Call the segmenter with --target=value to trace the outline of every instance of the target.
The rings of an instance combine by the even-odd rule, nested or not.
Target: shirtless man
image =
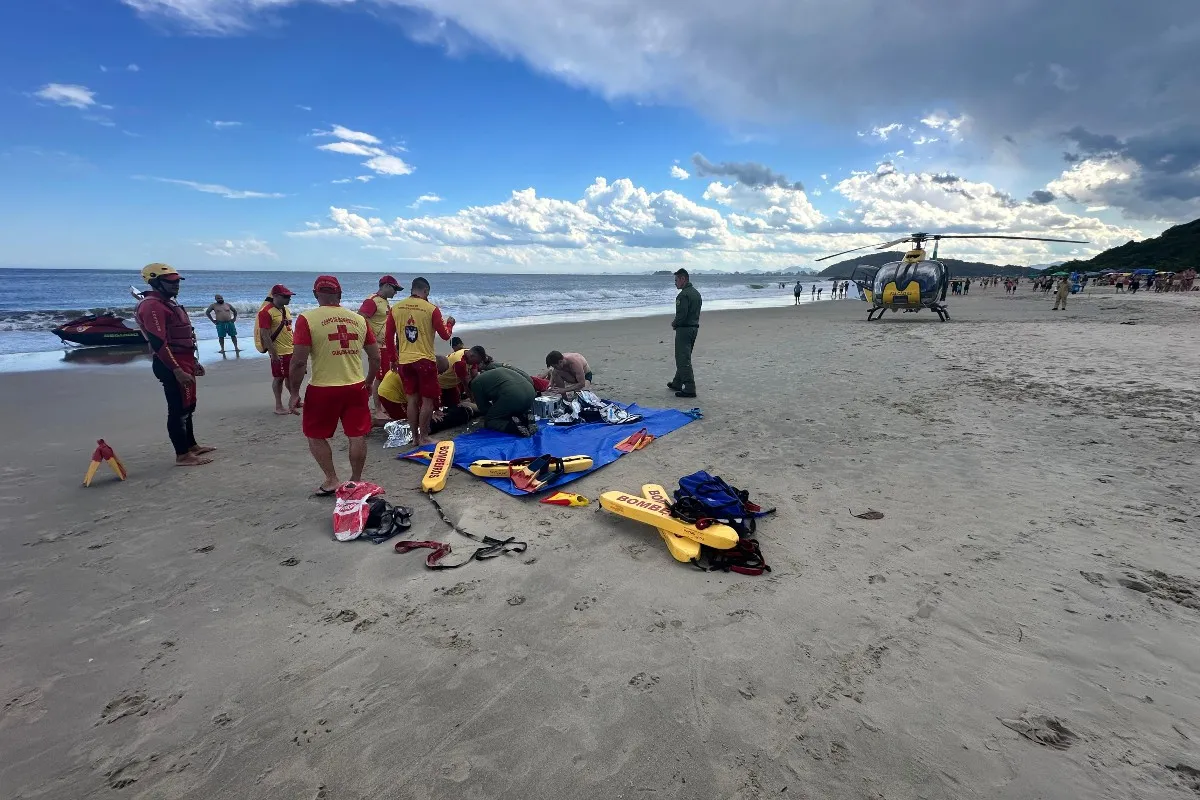
[[[233,305],[226,303],[222,295],[218,294],[214,298],[215,302],[207,307],[205,314],[210,321],[214,323],[219,341],[220,354],[225,355],[225,339],[227,335],[231,340],[236,354],[240,354],[237,338],[236,322],[238,314],[237,310]]]
[[[546,357],[546,363],[548,370],[543,376],[550,381],[550,392],[559,394],[587,389],[591,388],[593,374],[584,356],[578,353],[571,352],[565,353],[556,350],[550,352]]]

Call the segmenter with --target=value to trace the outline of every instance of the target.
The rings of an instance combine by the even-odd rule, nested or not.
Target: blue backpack
[[[728,551],[704,547],[702,551],[708,562],[707,568],[697,564],[700,569],[738,572],[742,574],[757,575],[770,571],[761,553],[758,541],[754,537],[757,518],[773,513],[775,509],[765,509],[749,500],[748,492],[732,486],[721,478],[702,471],[680,478],[680,488],[674,492],[675,502],[670,505],[671,515],[701,529],[715,523],[725,524],[739,533],[739,544]]]

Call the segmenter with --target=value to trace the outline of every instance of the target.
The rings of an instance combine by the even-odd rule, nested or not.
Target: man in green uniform
[[[680,290],[676,300],[676,313],[671,325],[675,332],[675,360],[677,369],[674,379],[666,385],[675,391],[676,397],[687,398],[696,398],[696,386],[691,361],[691,355],[697,337],[702,301],[701,295],[691,283],[688,272],[681,268],[674,273],[676,287]]]
[[[532,435],[529,417],[533,402],[537,394],[533,384],[528,376],[508,367],[493,365],[481,372],[470,382],[470,391],[487,428],[501,432],[524,436]]]

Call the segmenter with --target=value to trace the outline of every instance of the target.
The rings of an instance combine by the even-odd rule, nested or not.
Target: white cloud
[[[690,177],[690,173],[688,171],[677,165],[671,165],[670,172],[671,177],[681,180],[686,180]]]
[[[1053,13],[1031,17],[1029,0],[989,3],[968,13],[946,14],[944,3],[897,3],[892,0],[854,0],[801,6],[781,0],[746,0],[731,14],[727,0],[607,0],[489,0],[483,3],[466,0],[306,0],[336,7],[368,6],[404,10],[412,22],[403,29],[409,37],[456,52],[482,47],[605,97],[687,105],[721,120],[773,121],[782,118],[851,121],[862,108],[885,108],[918,92],[971,115],[986,133],[998,136],[1015,131],[1052,134],[1076,124],[1121,135],[1150,130],[1161,120],[1195,119],[1194,77],[1200,65],[1194,22],[1195,0],[1160,0],[1139,4],[1135,15],[1098,13],[1094,0],[1059,0]],[[273,24],[304,2],[300,0],[122,0],[143,15],[167,19],[194,33],[239,34],[259,24]],[[884,46],[846,47],[846,41],[885,42],[904,30],[938,30],[936,59]],[[1079,88],[1065,92],[1054,83],[1070,86],[1044,67],[1047,52],[1080,79]],[[1018,84],[1012,76],[1027,73],[1039,75]]]
[[[304,105],[296,104],[296,108],[303,111],[310,112],[313,110],[312,107]]]
[[[397,156],[381,153],[364,162],[364,166],[382,175],[394,175],[399,176],[411,174],[415,169]]]
[[[898,123],[891,123],[886,125],[873,127],[869,132],[858,132],[858,137],[865,137],[870,136],[878,139],[881,141],[888,141],[892,134],[903,129],[905,125]]]
[[[957,138],[961,136],[962,128],[970,121],[965,114],[954,118],[943,112],[938,111],[930,114],[920,120],[921,123],[932,129],[945,132],[950,138]]]
[[[336,179],[331,181],[332,184],[347,184],[352,182],[354,180],[351,178],[345,178],[341,179]]]
[[[137,179],[153,181],[182,186],[204,193],[216,194],[229,199],[281,198],[287,196],[281,193],[266,193],[262,192],[232,189],[223,185],[202,183],[193,181],[149,176],[133,176]]]
[[[429,193],[420,195],[415,201],[408,206],[410,209],[416,209],[426,203],[437,203],[442,202],[443,198],[436,194]]]
[[[1200,167],[1171,175],[1169,183],[1161,185],[1162,177],[1151,174],[1133,159],[1120,155],[1104,155],[1086,158],[1073,165],[1047,184],[1046,189],[1055,195],[1085,205],[1090,214],[1109,207],[1121,209],[1123,215],[1130,218],[1170,222],[1200,218],[1200,199],[1190,187],[1200,184]]]
[[[882,231],[919,231],[985,234],[989,233],[1088,239],[1092,252],[1122,243],[1141,234],[1133,229],[1111,225],[1094,218],[1067,213],[1051,203],[1039,204],[1018,201],[990,183],[970,180],[944,173],[903,172],[887,162],[872,172],[856,172],[836,185],[835,190],[852,203],[843,219],[845,224],[856,229],[873,228]],[[1010,243],[983,240],[954,244],[954,255],[960,258],[963,253],[1021,258],[1020,253],[1029,253],[1039,257],[1054,252],[1050,245],[1033,242]]]
[[[126,70],[130,72],[139,72],[140,68],[137,64],[133,63],[127,64]]]
[[[33,94],[33,96],[59,105],[81,109],[85,109],[97,105],[95,98],[96,93],[85,86],[72,84],[49,83]]]
[[[224,258],[244,259],[249,258],[261,258],[278,259],[277,255],[266,242],[255,238],[249,238],[240,240],[225,240],[213,243],[195,242],[196,246],[203,248],[208,255]]]
[[[360,249],[371,250],[389,251],[392,249],[390,247],[385,245],[371,244],[365,244],[360,246]]]
[[[374,176],[366,175],[358,175],[360,176],[355,176],[354,180],[365,183],[370,182]]]
[[[735,227],[748,232],[790,231],[795,232],[812,230],[825,221],[824,216],[812,206],[804,190],[775,185],[752,187],[740,182],[727,184],[718,181],[712,183],[706,188],[703,198],[743,213],[732,213],[729,220]]]
[[[335,136],[339,141],[319,145],[317,149],[329,152],[362,157],[367,159],[362,165],[381,175],[407,175],[413,172],[414,168],[399,157],[392,154],[381,147],[382,143],[379,138],[371,134],[352,130],[340,125],[335,125],[331,131],[315,131],[314,136]],[[365,182],[370,180],[372,176],[358,176],[358,180]],[[392,150],[403,150],[403,147],[393,147]]]
[[[437,215],[400,216],[389,220],[331,206],[326,224],[309,223],[289,236],[357,239],[359,244],[388,244],[408,258],[458,266],[624,270],[676,263],[731,269],[788,267],[808,257],[873,243],[915,230],[952,233],[990,233],[1088,239],[1093,244],[1079,247],[1006,240],[965,240],[943,245],[947,256],[1011,263],[1044,262],[1063,255],[1065,248],[1088,254],[1142,235],[1139,231],[1063,211],[1050,203],[1019,202],[989,183],[967,180],[951,174],[906,173],[887,163],[875,171],[855,173],[832,187],[848,205],[831,219],[813,207],[799,183],[753,186],[739,181],[710,183],[702,198],[717,207],[697,203],[673,191],[650,191],[627,180],[596,179],[577,201],[542,197],[533,188],[515,191],[503,202]]]
[[[349,141],[338,141],[335,142],[319,145],[317,149],[330,152],[367,157],[375,155],[381,152],[380,150]]]
[[[352,130],[340,125],[335,124],[331,130],[327,131],[315,131],[313,135],[321,137],[331,137],[346,141],[357,142],[370,145],[378,145],[382,144],[381,140],[371,134]]]
[[[243,122],[237,121],[215,120],[210,122],[211,125],[218,130],[242,126]]]
[[[919,135],[911,141],[914,146],[922,146],[922,145],[935,143],[939,141],[939,137],[928,137],[924,135]]]
[[[99,69],[102,73],[106,73],[108,72],[108,68],[104,65],[100,65]]]

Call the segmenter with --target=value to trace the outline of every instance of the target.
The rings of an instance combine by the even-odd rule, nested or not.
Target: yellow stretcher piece
[[[453,460],[455,445],[453,441],[443,441],[437,443],[434,447],[430,462],[422,481],[422,491],[428,493],[435,493],[441,491],[445,486],[451,469],[453,465]]]
[[[687,563],[699,558],[701,547],[699,542],[688,539],[659,527],[658,531],[673,558],[678,561]],[[646,499],[662,505],[670,501],[664,488],[660,485],[647,484],[642,486],[642,495]]]
[[[618,491],[610,491],[602,494],[600,498],[600,506],[608,511],[633,520],[654,526],[661,531],[665,531],[717,549],[730,549],[737,545],[739,538],[737,532],[726,525],[715,523],[705,528],[701,529],[672,517],[665,506],[640,496]]]
[[[498,461],[480,460],[472,463],[469,468],[470,473],[480,477],[497,478],[509,478],[510,461]],[[586,456],[569,456],[562,459],[565,473],[572,473],[585,471],[593,467],[593,460]]]

